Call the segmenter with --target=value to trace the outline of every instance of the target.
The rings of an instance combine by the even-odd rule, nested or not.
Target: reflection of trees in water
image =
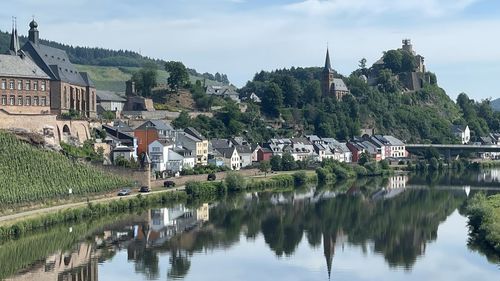
[[[333,259],[336,243],[348,243],[359,246],[366,252],[372,243],[376,252],[383,255],[390,266],[401,266],[410,271],[418,256],[424,254],[428,242],[436,239],[438,226],[464,201],[466,195],[462,192],[456,192],[433,190],[409,190],[390,200],[375,201],[367,200],[374,189],[358,183],[354,195],[343,194],[331,199],[324,199],[314,203],[308,199],[288,202],[292,203],[273,204],[271,199],[274,194],[264,193],[247,197],[247,200],[242,200],[242,196],[218,203],[210,212],[210,222],[200,228],[177,235],[159,247],[147,248],[145,243],[133,242],[129,245],[129,256],[133,253],[137,271],[143,273],[149,278],[158,277],[158,254],[162,252],[171,252],[168,278],[179,279],[187,275],[191,265],[190,258],[194,252],[219,248],[228,248],[239,242],[241,234],[252,240],[261,232],[266,243],[277,256],[289,256],[293,255],[304,236],[312,247],[318,247],[322,244],[329,275],[334,264]],[[284,198],[292,198],[289,194]]]
[[[180,279],[186,276],[190,268],[191,264],[187,253],[182,251],[181,249],[172,249],[171,251],[171,255],[169,260],[170,264],[170,268],[167,274],[168,278],[171,279],[171,278],[176,279]]]

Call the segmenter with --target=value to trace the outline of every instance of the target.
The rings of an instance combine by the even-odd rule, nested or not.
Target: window
[[[63,93],[63,108],[66,108],[67,106],[67,89],[65,85]]]
[[[31,82],[30,81],[26,81],[25,84],[25,90],[30,91],[31,89]]]
[[[155,152],[159,152],[160,150],[160,148],[158,147],[153,147],[152,151]]]
[[[17,90],[22,90],[23,85],[23,81],[22,80],[18,80],[17,83]]]
[[[34,91],[38,91],[38,81],[34,81],[33,85],[33,89]]]
[[[15,98],[12,94],[9,99],[9,105],[15,105]]]
[[[4,90],[6,89],[7,85],[7,84],[6,80],[2,80],[1,83],[1,89]]]
[[[34,96],[36,97],[33,97],[33,106],[38,106],[39,104],[39,100],[38,96]]]
[[[45,97],[41,97],[40,100],[40,105],[43,106],[48,106],[47,102],[47,98]]]
[[[10,90],[14,90],[14,80],[10,80],[9,83],[9,88]]]
[[[3,95],[1,98],[1,103],[2,105],[6,105],[7,103],[7,96]]]
[[[20,106],[24,105],[23,104],[23,97],[19,95],[17,99],[17,104]]]
[[[46,81],[42,81],[41,84],[41,91],[46,91]]]
[[[31,104],[31,97],[27,96],[25,99],[25,104],[26,106],[30,106]]]

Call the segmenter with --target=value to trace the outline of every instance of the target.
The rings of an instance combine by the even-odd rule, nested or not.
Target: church
[[[343,80],[339,78],[334,78],[334,71],[331,66],[329,51],[327,47],[325,63],[321,76],[321,84],[323,97],[327,97],[332,96],[341,101],[344,96],[349,94],[350,92]]]
[[[87,73],[78,71],[70,61],[67,53],[63,50],[48,46],[41,43],[39,37],[38,25],[34,20],[29,23],[29,28],[28,42],[20,49],[29,57],[50,77],[50,88],[51,112],[58,115],[72,111],[76,112],[82,117],[92,118],[96,116],[96,90],[94,85]]]
[[[13,24],[10,46],[8,54],[0,55],[0,109],[10,114],[49,114],[60,115],[72,111],[78,113],[81,117],[88,118],[96,117],[96,90],[94,84],[86,73],[78,71],[70,61],[68,55],[65,51],[42,44],[39,38],[38,24],[33,20],[30,25],[28,40],[24,46],[20,47],[17,31],[17,27]]]

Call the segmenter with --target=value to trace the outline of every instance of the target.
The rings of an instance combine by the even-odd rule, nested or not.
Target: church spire
[[[324,255],[326,260],[328,276],[328,277],[330,281],[331,276],[331,272],[333,259],[335,253],[335,249],[336,239],[335,235],[331,235],[324,233],[323,234],[323,245]]]
[[[325,62],[324,70],[327,71],[332,71],[330,59],[329,52],[329,48],[327,47],[326,57]]]
[[[14,16],[12,19],[12,32],[11,37],[10,46],[9,50],[12,55],[17,55],[20,49],[20,45],[18,36],[17,31],[17,26],[16,19]]]

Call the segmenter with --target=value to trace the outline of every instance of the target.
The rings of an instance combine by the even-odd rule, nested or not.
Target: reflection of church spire
[[[323,234],[323,239],[324,255],[326,260],[329,280],[330,279],[333,257],[335,253],[336,235],[328,235],[324,233]]]

